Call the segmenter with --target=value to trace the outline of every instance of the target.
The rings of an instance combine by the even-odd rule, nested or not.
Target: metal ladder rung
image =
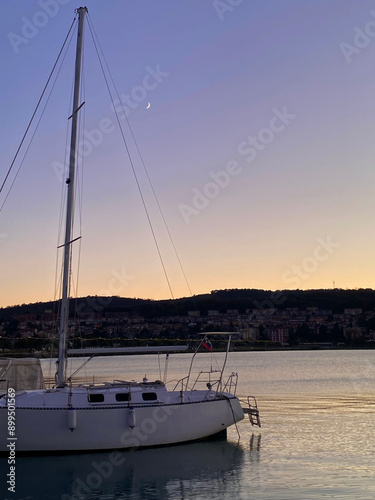
[[[249,420],[252,425],[255,426],[261,427],[260,416],[256,401],[254,397],[250,396],[248,396],[246,401],[247,402],[243,401],[247,406],[242,408],[245,414],[249,415]],[[252,402],[249,401],[252,400]]]

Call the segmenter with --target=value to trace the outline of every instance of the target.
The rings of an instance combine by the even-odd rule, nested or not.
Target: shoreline
[[[233,343],[230,352],[259,352],[282,351],[310,351],[345,350],[370,350],[375,349],[375,342],[363,343],[356,345],[341,345],[327,346],[313,345],[281,346],[239,346]],[[29,350],[18,350],[16,351],[2,351],[0,354],[0,358],[37,358],[41,359],[56,358],[58,354],[57,350],[52,352],[44,351],[33,352]],[[227,350],[223,347],[219,346],[220,347],[214,347],[213,352],[224,352]],[[142,353],[138,352],[136,353],[126,354],[126,356],[142,355],[147,355],[150,353]],[[193,354],[194,352],[193,348],[189,348],[183,353]],[[181,354],[181,351],[172,352],[174,354]],[[202,350],[201,352],[209,353],[209,351]],[[107,356],[106,354],[101,353],[101,356]],[[113,356],[113,354],[107,354],[109,356]],[[70,356],[73,357],[80,357],[78,356]]]

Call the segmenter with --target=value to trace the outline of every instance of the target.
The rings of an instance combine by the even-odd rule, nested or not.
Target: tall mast
[[[83,40],[85,15],[87,12],[87,7],[81,7],[77,9],[78,17],[78,25],[76,55],[75,66],[75,74],[73,104],[71,119],[72,119],[70,151],[69,168],[69,175],[66,181],[67,191],[67,204],[64,249],[63,274],[62,295],[60,319],[59,340],[59,352],[57,366],[57,387],[64,387],[65,383],[66,340],[67,334],[69,315],[70,272],[72,233],[74,210],[75,173],[76,161],[76,152],[78,127],[77,127],[80,92]]]

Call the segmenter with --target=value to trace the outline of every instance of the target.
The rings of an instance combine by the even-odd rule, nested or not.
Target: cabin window
[[[91,403],[99,403],[104,402],[104,395],[102,394],[89,394],[88,397],[88,401]]]
[[[116,401],[121,402],[125,401],[129,401],[130,399],[130,394],[128,393],[117,393],[115,396]]]
[[[149,393],[144,393],[143,392],[142,397],[144,401],[153,401],[157,400],[157,394],[153,392],[147,392]]]

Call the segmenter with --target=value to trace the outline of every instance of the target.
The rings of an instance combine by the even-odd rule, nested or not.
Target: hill
[[[360,308],[364,311],[375,310],[375,291],[371,289],[346,290],[342,289],[292,290],[284,290],[276,291],[252,289],[227,289],[225,290],[214,290],[207,294],[196,295],[192,297],[166,300],[157,300],[132,298],[91,296],[75,299],[70,302],[71,316],[76,311],[83,313],[95,312],[99,316],[112,312],[126,312],[132,315],[138,315],[146,318],[168,316],[186,315],[188,311],[199,310],[203,316],[210,310],[216,310],[223,313],[230,309],[235,309],[242,313],[249,309],[256,309],[260,310],[273,309],[284,310],[290,308],[296,308],[303,310],[310,306],[325,310],[330,310],[334,313],[339,313],[348,308]],[[3,308],[0,308],[0,321],[9,320],[19,315],[43,315],[47,311],[55,311],[57,307],[57,302],[39,302],[31,304],[25,304]]]

